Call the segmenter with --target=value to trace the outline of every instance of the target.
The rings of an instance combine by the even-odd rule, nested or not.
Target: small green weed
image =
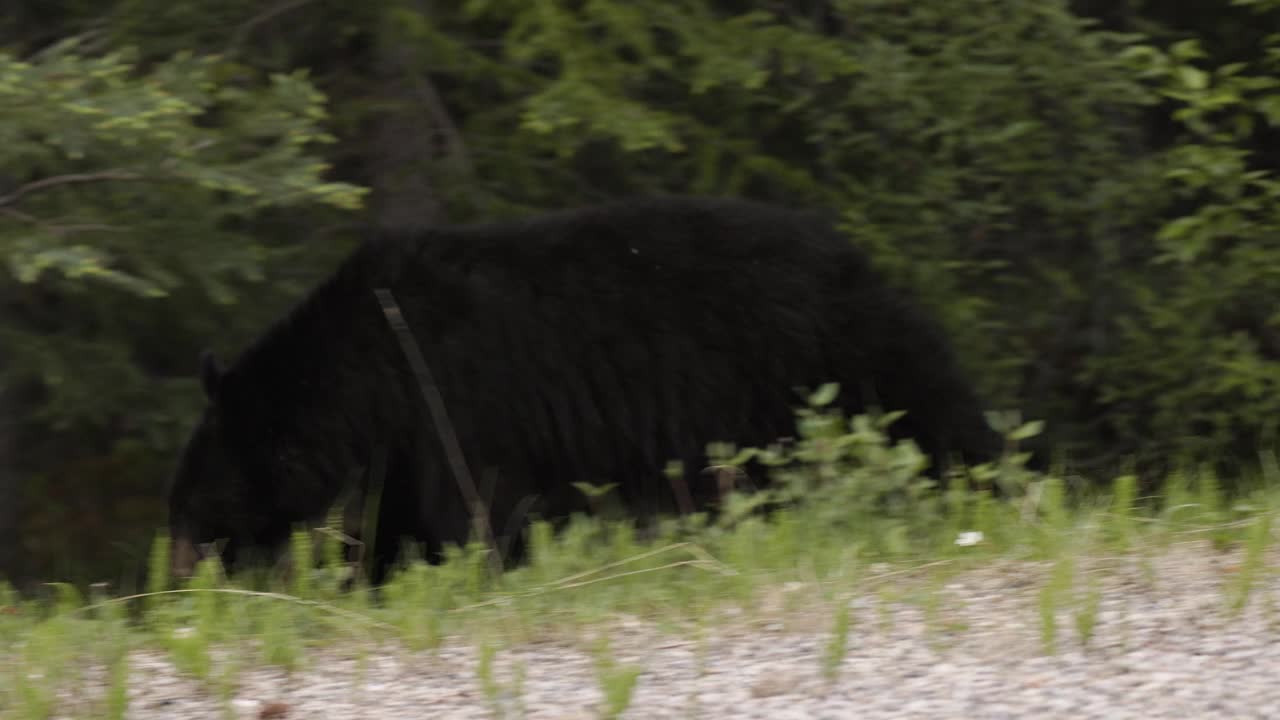
[[[1038,594],[1038,608],[1040,619],[1041,641],[1045,653],[1051,655],[1056,652],[1058,631],[1057,614],[1063,603],[1064,598],[1068,596],[1071,590],[1074,574],[1074,558],[1068,555],[1064,555],[1055,561],[1050,572],[1050,577]]]
[[[620,716],[630,706],[634,690],[644,669],[640,666],[619,664],[612,654],[607,637],[598,641],[593,651],[595,673],[603,695],[603,705],[600,716],[611,720]]]
[[[1247,604],[1251,593],[1259,578],[1266,570],[1266,554],[1271,542],[1272,512],[1264,512],[1253,520],[1248,530],[1245,543],[1245,554],[1233,582],[1228,585],[1228,607],[1233,614],[1240,614]]]
[[[838,601],[831,635],[821,656],[822,664],[822,674],[829,682],[835,680],[848,650],[848,640],[851,627],[851,613],[849,601]]]
[[[519,717],[524,714],[521,705],[525,672],[524,664],[517,664],[514,670],[514,676],[509,683],[503,683],[497,679],[495,664],[497,656],[497,648],[492,642],[485,640],[478,645],[477,678],[490,709],[490,713],[495,720],[511,716]]]
[[[1092,642],[1096,628],[1101,604],[1102,594],[1097,580],[1091,577],[1082,598],[1078,599],[1073,615],[1074,625],[1082,645],[1087,646]]]

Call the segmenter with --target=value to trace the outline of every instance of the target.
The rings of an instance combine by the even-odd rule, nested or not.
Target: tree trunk
[[[371,200],[375,220],[381,228],[405,231],[423,230],[443,221],[441,201],[434,185],[437,167],[445,164],[469,176],[469,163],[461,137],[433,83],[414,57],[412,39],[405,36],[393,22],[385,20],[378,34],[375,58],[377,70],[375,96],[383,101],[386,109],[378,113],[369,134],[366,160],[373,192]]]

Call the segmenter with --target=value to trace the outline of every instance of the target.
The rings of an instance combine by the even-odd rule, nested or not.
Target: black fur
[[[223,371],[207,358],[200,372],[211,401],[181,461],[170,498],[174,538],[201,542],[230,537],[233,548],[269,547],[285,539],[292,523],[317,521],[347,488],[363,489],[376,448],[386,449],[384,481],[376,538],[378,576],[405,536],[424,543],[429,557],[469,536],[469,517],[419,388],[373,291],[391,289],[438,383],[471,471],[487,497],[496,534],[519,534],[524,499],[537,497],[530,511],[547,518],[587,509],[573,482],[614,483],[631,512],[642,516],[679,507],[664,465],[682,460],[695,504],[704,505],[715,493],[701,471],[707,443],[719,440],[760,446],[792,433],[798,388],[840,382],[840,404],[849,412],[863,411],[870,399],[885,409],[907,409],[895,434],[912,436],[939,465],[955,454],[971,462],[994,458],[1001,446],[935,324],[873,273],[864,257],[824,217],[741,201],[664,198],[554,213],[505,224],[441,228],[413,237],[380,236],[355,251],[327,281]]]

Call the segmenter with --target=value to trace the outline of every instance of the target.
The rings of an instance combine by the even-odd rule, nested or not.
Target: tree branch
[[[140,180],[145,177],[139,174],[120,170],[110,170],[94,173],[83,173],[59,175],[32,182],[22,186],[10,194],[0,197],[0,207],[13,204],[26,195],[60,185],[78,183],[87,183],[117,180]]]
[[[228,47],[228,54],[232,54],[245,42],[256,27],[265,23],[280,15],[308,4],[314,0],[288,0],[272,7],[271,7],[240,24],[234,32]]]
[[[47,221],[32,215],[10,208],[0,207],[0,215],[11,217],[22,222],[40,227],[56,234],[68,234],[76,232],[96,231],[107,232],[126,232],[130,228],[99,223],[72,223],[66,224],[56,221]]]

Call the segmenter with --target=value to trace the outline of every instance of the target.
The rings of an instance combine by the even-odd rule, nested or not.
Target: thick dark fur
[[[469,536],[470,520],[419,387],[373,293],[376,288],[391,288],[434,374],[498,535],[519,535],[527,509],[545,518],[588,509],[574,482],[614,483],[630,511],[639,515],[680,508],[664,468],[671,459],[684,462],[686,486],[700,506],[715,496],[713,483],[701,473],[708,441],[763,445],[793,433],[798,388],[840,382],[840,404],[852,414],[869,406],[907,410],[895,433],[912,437],[939,465],[955,455],[973,463],[998,456],[1001,440],[984,422],[980,402],[958,370],[941,330],[906,298],[887,287],[828,219],[791,210],[732,200],[662,198],[553,213],[513,223],[442,228],[412,237],[381,236],[363,245],[287,317],[267,332],[224,373],[207,360],[202,375],[211,401],[183,457],[171,492],[172,533],[181,542],[231,538],[234,547],[270,547],[285,539],[292,524],[318,521],[347,488],[364,489],[375,448],[388,450],[376,536],[378,577],[404,536],[425,544],[429,558]]]

